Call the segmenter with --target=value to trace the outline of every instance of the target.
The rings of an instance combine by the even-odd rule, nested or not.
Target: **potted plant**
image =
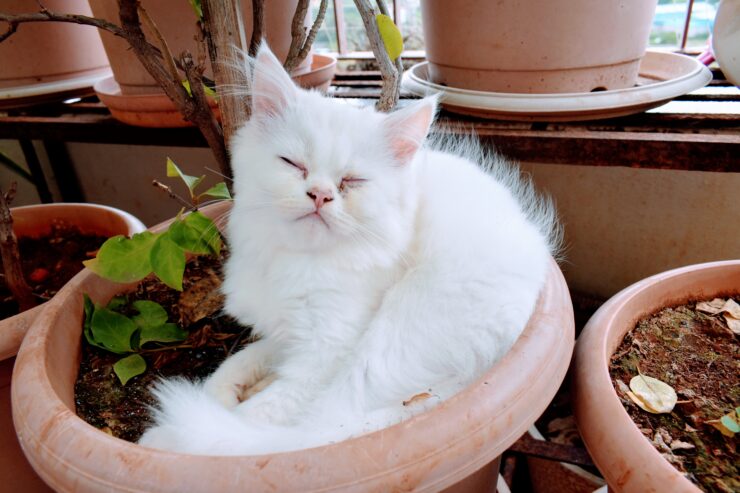
[[[592,317],[579,337],[574,360],[574,411],[580,433],[595,463],[604,476],[611,491],[624,492],[664,491],[681,492],[701,491],[690,478],[717,492],[737,488],[737,474],[725,472],[737,466],[736,455],[733,464],[732,437],[738,426],[736,385],[724,382],[723,378],[736,378],[736,362],[729,377],[723,377],[724,351],[738,351],[732,315],[722,317],[723,307],[717,308],[714,316],[701,312],[704,307],[718,305],[709,301],[718,296],[724,304],[729,296],[736,298],[740,290],[740,259],[695,265],[664,272],[635,283],[608,300]],[[715,456],[724,466],[709,466]],[[703,471],[695,466],[706,460]],[[691,379],[692,374],[702,379],[698,383]]]
[[[109,108],[113,116],[126,123],[143,126],[166,127],[186,126],[192,124],[185,120],[157,82],[140,62],[127,41],[101,29],[100,35],[113,70],[114,77],[101,80],[95,87],[98,96]],[[199,2],[191,2],[192,8],[184,1],[169,0],[145,3],[140,11],[146,33],[160,46],[165,42],[168,51],[177,56],[185,51],[196,53],[205,51],[204,39],[200,22],[203,12]],[[264,3],[259,9],[258,15],[262,17],[259,28],[276,54],[283,62],[287,61],[292,42],[292,22],[298,6],[298,0],[278,0]],[[304,57],[291,63],[295,65],[291,72],[298,82],[304,81],[308,87],[323,86],[332,79],[335,62],[333,58],[321,55],[314,62],[309,43]],[[90,0],[90,7],[97,18],[117,23],[119,15],[118,3],[113,0]],[[246,39],[250,39],[254,31],[253,1],[240,1]],[[301,9],[304,29],[311,28],[310,9]],[[206,66],[202,76],[213,80],[213,71]],[[317,25],[322,24],[324,9],[317,19]],[[208,98],[214,108],[217,104],[214,98]]]
[[[87,270],[66,286],[34,325],[19,354],[13,381],[14,420],[19,439],[30,461],[42,478],[56,491],[258,491],[273,489],[280,491],[359,491],[405,489],[436,491],[455,485],[463,491],[487,491],[497,475],[497,457],[534,422],[556,391],[567,369],[573,340],[573,316],[567,289],[559,269],[553,260],[538,306],[522,336],[503,360],[469,388],[430,411],[395,426],[346,441],[314,449],[260,456],[215,457],[170,453],[146,448],[114,437],[89,425],[75,414],[74,384],[78,369],[86,292],[98,306],[135,287],[107,281]],[[200,209],[203,214],[218,221],[228,212],[229,204],[221,203]],[[152,231],[163,231],[171,226],[166,222]]]
[[[129,235],[143,230],[145,226],[137,219],[127,213],[110,207],[92,204],[61,204],[28,205],[11,209],[12,217],[12,230],[23,248],[21,254],[26,260],[21,269],[33,287],[32,297],[41,304],[0,321],[0,449],[3,455],[0,461],[0,479],[9,491],[48,491],[29,466],[19,448],[11,420],[10,392],[11,375],[17,351],[29,327],[48,304],[43,302],[44,297],[54,292],[76,272],[82,269],[81,258],[86,258],[84,248],[100,244],[104,238],[118,234]],[[48,245],[49,238],[54,238],[56,232],[57,251],[63,250],[68,259],[61,263],[62,255],[48,255],[54,247]],[[5,314],[17,309],[14,303],[6,299],[3,304]],[[76,232],[75,243],[70,245],[64,232]],[[63,230],[54,229],[60,225],[65,225]],[[60,267],[55,273],[51,266]],[[84,251],[78,252],[78,244]],[[42,257],[35,257],[31,254],[38,254]],[[7,288],[3,286],[7,297]]]
[[[639,63],[646,50],[650,28],[657,0],[611,0],[603,2],[534,0],[522,2],[490,2],[483,0],[465,0],[455,3],[454,9],[444,2],[422,1],[422,14],[425,42],[430,78],[434,82],[456,88],[508,93],[564,93],[632,87],[637,79]]]

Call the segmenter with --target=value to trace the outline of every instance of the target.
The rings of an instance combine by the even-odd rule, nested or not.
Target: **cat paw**
[[[228,409],[236,408],[241,402],[241,396],[244,390],[242,385],[231,383],[224,383],[208,380],[204,386],[204,390],[206,393],[214,398]]]
[[[265,396],[257,395],[238,405],[235,409],[236,414],[246,421],[252,423],[262,423],[280,425],[287,425],[292,423],[296,416],[298,411],[293,400],[283,395]]]

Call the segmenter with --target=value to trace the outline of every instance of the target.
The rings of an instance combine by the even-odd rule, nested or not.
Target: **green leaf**
[[[91,329],[92,318],[95,310],[95,306],[94,304],[87,294],[83,294],[84,312],[83,332],[86,339],[89,344],[97,346],[98,345],[94,339]]]
[[[174,221],[171,225],[168,231],[168,235],[173,242],[186,251],[197,254],[212,254],[219,255],[222,243],[219,230],[211,220],[198,211],[195,211],[184,217],[181,221]]]
[[[147,328],[157,327],[167,322],[168,315],[165,309],[159,304],[155,302],[146,300],[138,300],[133,302],[133,307],[140,313],[137,315],[131,318],[137,326],[142,329]]]
[[[121,384],[125,386],[128,381],[132,378],[143,373],[146,369],[146,362],[142,356],[138,354],[132,354],[120,360],[113,365],[113,369]]]
[[[733,418],[732,413],[720,417],[721,424],[726,428],[733,433],[737,433],[740,432],[740,426]]]
[[[211,97],[217,98],[217,94],[216,90],[210,87],[204,83],[202,84],[203,88],[204,94]],[[190,83],[187,79],[183,79],[181,83],[190,97],[192,97],[192,91]]]
[[[188,175],[182,172],[172,159],[168,157],[166,164],[166,173],[169,178],[180,177],[186,185],[188,187],[191,197],[194,197],[195,189],[202,181],[205,177],[205,175],[198,177]],[[189,84],[187,88],[189,91]]]
[[[91,330],[96,345],[112,352],[120,354],[130,352],[134,349],[131,346],[131,336],[137,329],[136,324],[130,319],[123,315],[100,306],[96,306],[91,321]]]
[[[185,266],[185,255],[183,249],[171,240],[171,234],[163,234],[154,244],[151,253],[150,261],[154,272],[165,284],[174,289],[182,292],[182,283]]]
[[[403,38],[400,31],[393,21],[389,16],[382,14],[377,14],[376,19],[378,29],[386,50],[391,60],[395,61],[401,54],[403,50]]]
[[[220,199],[232,199],[228,188],[224,182],[221,182],[216,184],[204,192],[199,195],[199,198],[205,195],[215,198]]]
[[[120,235],[109,238],[101,247],[96,258],[89,261],[84,261],[84,265],[100,276],[116,282],[131,282],[139,280],[147,276],[153,270],[149,260],[152,247],[159,235],[155,235],[150,232],[146,231],[136,234],[130,239]]]
[[[127,304],[127,300],[126,296],[116,296],[111,299],[106,306],[108,309],[116,311]]]
[[[189,0],[189,2],[195,13],[198,19],[202,19],[203,18],[203,14],[202,9],[201,0]]]
[[[140,333],[139,345],[142,346],[147,343],[152,342],[167,343],[183,341],[188,337],[188,332],[174,323],[168,323],[155,327],[143,328]]]

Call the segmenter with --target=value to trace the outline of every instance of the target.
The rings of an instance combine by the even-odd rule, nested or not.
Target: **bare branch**
[[[21,312],[32,308],[37,304],[36,299],[30,287],[27,283],[23,275],[21,259],[16,236],[13,230],[13,219],[10,210],[10,205],[15,195],[17,185],[14,181],[6,194],[0,189],[0,249],[6,285],[19,305]]]
[[[300,0],[292,22],[292,40],[288,55],[284,64],[284,68],[289,72],[296,68],[308,55],[317,34],[324,20],[328,5],[328,0],[321,0],[317,16],[307,36],[304,24],[305,18],[308,12],[308,1]]]
[[[263,38],[264,20],[264,0],[252,0],[253,28],[252,34],[249,46],[249,56],[255,56]]]
[[[243,50],[247,47],[241,14],[241,10],[236,2],[226,2],[222,0],[202,0],[203,21],[212,66],[219,95],[219,105],[224,137],[227,143],[231,137],[249,118],[250,104],[249,99],[234,93],[230,88],[241,87],[249,90],[250,82],[244,69],[237,62],[238,53],[234,48]],[[230,169],[222,167],[222,172],[231,177]]]
[[[7,31],[0,36],[0,43],[16,32],[19,25],[24,23],[35,22],[62,22],[79,24],[93,26],[110,32],[115,35],[125,38],[127,38],[125,31],[117,25],[105,20],[77,14],[61,14],[50,11],[42,6],[40,12],[35,13],[13,14],[0,12],[0,20],[9,23]]]
[[[400,64],[400,59],[395,63],[391,60],[386,50],[378,29],[375,13],[372,4],[367,0],[354,0],[357,9],[361,16],[369,40],[383,79],[383,85],[378,103],[376,104],[376,108],[381,111],[389,112],[394,108],[400,95],[400,71],[397,69]]]
[[[158,41],[163,59],[169,71],[173,81],[180,83],[181,79],[177,70],[174,58],[166,41],[154,21],[149,15],[141,3],[137,3],[138,12],[141,18]]]
[[[193,205],[176,193],[170,187],[156,179],[152,181],[152,185],[157,188],[167,193],[170,197],[178,202],[186,208],[186,210],[191,210],[194,208]]]

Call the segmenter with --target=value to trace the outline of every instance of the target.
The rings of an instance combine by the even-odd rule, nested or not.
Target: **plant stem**
[[[208,42],[208,48],[219,97],[224,140],[228,143],[232,135],[249,119],[250,101],[243,96],[243,92],[248,92],[250,85],[246,70],[235,63],[238,58],[238,53],[234,48],[244,51],[246,47],[246,40],[240,8],[238,2],[218,0],[202,0],[203,14],[203,26]],[[230,168],[224,170],[222,166],[222,173],[232,177]],[[235,92],[233,88],[240,88]]]
[[[152,185],[159,189],[164,191],[173,199],[177,201],[187,210],[193,210],[194,208],[193,204],[189,202],[177,194],[168,186],[162,183],[155,179],[152,181]]]
[[[0,188],[0,248],[6,284],[18,303],[21,313],[37,305],[36,300],[30,287],[23,276],[21,259],[18,247],[17,239],[13,230],[13,219],[10,209],[10,205],[15,195],[17,185],[14,181],[6,194]]]
[[[249,56],[255,56],[263,38],[264,20],[264,0],[252,0],[253,29],[249,46]]]
[[[306,35],[305,21],[309,7],[309,0],[299,0],[292,22],[291,29],[292,39],[288,54],[284,66],[285,70],[290,72],[302,63],[310,51],[314,40],[324,20],[328,5],[328,0],[321,0],[317,16],[312,25],[310,31]]]

